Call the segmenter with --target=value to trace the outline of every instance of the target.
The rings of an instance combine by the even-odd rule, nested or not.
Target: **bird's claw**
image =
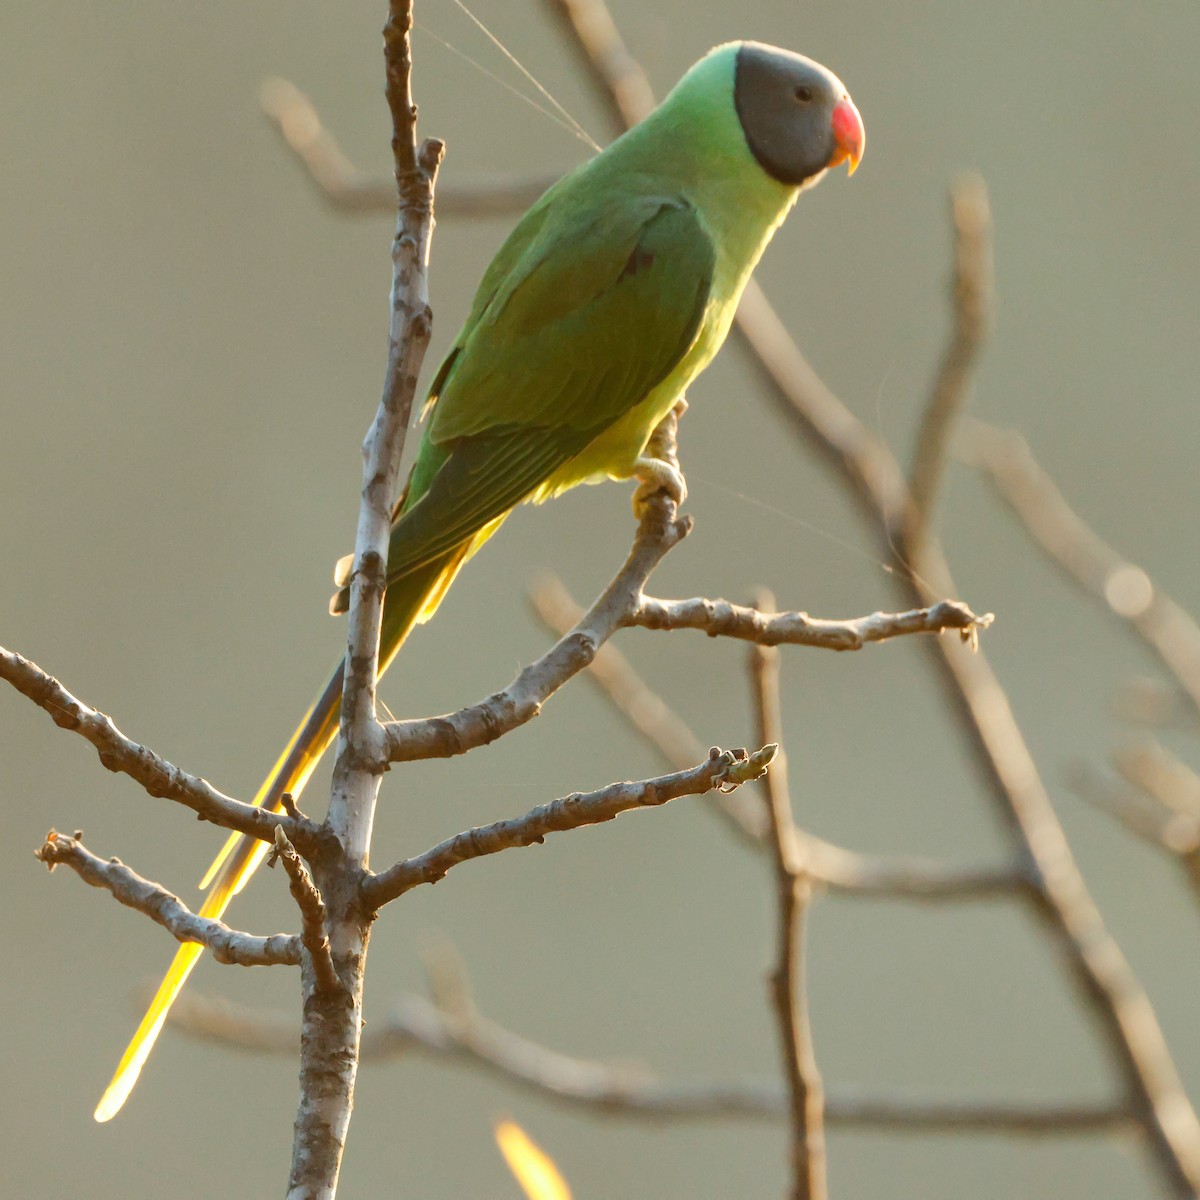
[[[640,521],[651,498],[660,492],[665,493],[679,508],[687,498],[687,487],[684,475],[678,467],[661,459],[644,456],[638,459],[633,476],[640,481],[633,495],[633,508],[635,517]]]

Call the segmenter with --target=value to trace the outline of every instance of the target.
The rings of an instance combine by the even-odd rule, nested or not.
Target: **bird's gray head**
[[[735,107],[746,141],[757,162],[771,176],[786,185],[801,186],[829,168],[848,160],[851,174],[857,167],[865,146],[865,134],[861,119],[842,82],[825,67],[796,53],[755,42],[744,42],[738,47],[735,77]]]

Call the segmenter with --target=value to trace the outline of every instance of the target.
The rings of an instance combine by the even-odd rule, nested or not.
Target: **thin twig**
[[[1149,843],[1180,857],[1200,853],[1200,818],[1168,809],[1159,803],[1129,789],[1087,764],[1079,763],[1066,772],[1067,783],[1081,799],[1111,816],[1131,832]]]
[[[940,637],[926,642],[936,661],[939,676],[1020,860],[1028,861],[1037,885],[1024,893],[1038,909],[1111,1054],[1162,1179],[1173,1195],[1192,1200],[1200,1190],[1200,1122],[1183,1088],[1150,1002],[1095,907],[999,682],[982,654],[962,654]],[[935,538],[918,547],[906,544],[911,498],[895,457],[817,377],[761,290],[751,280],[739,306],[737,329],[751,351],[769,397],[797,433],[835,468],[888,553],[909,569],[892,577],[908,602],[918,607],[933,602],[930,591],[954,595],[953,579]],[[608,64],[619,60],[611,44],[596,49],[593,29],[604,27],[606,43],[621,42],[602,0],[546,0],[553,12],[562,17],[576,49],[585,56],[602,95],[625,122],[644,115],[621,103],[628,94],[628,69],[610,70]]]
[[[394,216],[396,208],[395,181],[367,176],[351,163],[330,131],[325,127],[312,101],[291,82],[274,76],[263,82],[260,97],[261,107],[320,194],[336,212],[361,215],[374,214]],[[508,180],[481,180],[461,184],[441,183],[438,189],[438,217],[484,217],[520,213],[536,201],[557,176],[537,177]]]
[[[806,872],[813,883],[835,893],[866,898],[891,899],[922,903],[972,902],[1010,899],[1017,893],[1034,885],[1029,873],[1018,866],[953,866],[919,858],[907,859],[864,854],[847,850],[810,834],[805,834]]]
[[[991,216],[986,185],[978,175],[969,175],[957,181],[950,193],[954,264],[951,291],[952,330],[917,436],[909,482],[912,498],[910,540],[917,543],[930,523],[954,425],[967,400],[976,363],[986,337],[991,318],[992,280]]]
[[[1131,783],[1140,788],[1169,811],[1200,820],[1200,775],[1172,754],[1159,742],[1149,737],[1136,743],[1121,747],[1114,752],[1114,761],[1120,774]]]
[[[579,793],[541,805],[522,816],[467,830],[446,840],[417,857],[400,862],[380,874],[366,877],[362,889],[363,906],[373,911],[419,885],[437,882],[459,863],[508,849],[541,843],[548,834],[605,822],[633,808],[656,806],[686,795],[698,795],[714,788],[733,788],[760,776],[774,756],[777,747],[770,744],[750,754],[712,749],[707,760],[691,769],[634,783],[617,783],[591,793]]]
[[[300,939],[294,935],[279,934],[261,937],[234,930],[222,922],[194,914],[176,895],[161,886],[140,876],[117,859],[101,859],[83,847],[80,833],[70,836],[51,830],[35,856],[52,870],[59,865],[67,866],[89,885],[108,891],[119,902],[147,916],[167,930],[179,941],[198,943],[208,948],[219,963],[245,966],[296,965],[300,962]]]
[[[1067,781],[1077,795],[1093,806],[1109,814],[1136,835],[1170,854],[1181,868],[1196,897],[1200,901],[1200,816],[1174,810],[1141,794],[1131,792],[1092,768],[1081,764],[1068,771]]]
[[[704,745],[672,707],[653,691],[615,644],[609,642],[600,647],[588,666],[587,674],[622,717],[674,770],[684,769],[704,755]],[[740,791],[730,793],[710,792],[702,800],[743,843],[761,851],[767,823],[761,807]],[[563,636],[584,617],[584,612],[557,575],[544,575],[529,589],[529,599],[539,620],[557,636]]]
[[[58,680],[19,654],[0,646],[0,676],[45,711],[59,727],[76,732],[96,749],[102,765],[110,771],[126,774],[136,781],[150,796],[174,800],[197,814],[198,818],[270,843],[276,828],[283,827],[295,843],[312,849],[319,830],[310,821],[274,813],[239,801],[221,793],[205,781],[182,770],[152,750],[123,735],[110,718],[77,699]]]
[[[949,866],[925,859],[906,859],[869,855],[851,851],[807,834],[807,869],[812,882],[838,894],[933,903],[1002,899],[1031,884],[1028,872],[1017,866]],[[701,755],[701,742],[676,711],[657,695],[611,641],[598,650],[587,671],[617,712],[675,769],[685,769]],[[768,821],[761,805],[750,803],[747,793],[710,794],[704,798],[747,845],[762,850]],[[551,631],[562,636],[582,617],[583,610],[556,576],[546,576],[529,592],[538,616]]]
[[[976,615],[960,601],[942,600],[930,606],[899,613],[875,613],[864,617],[845,620],[816,619],[803,612],[763,613],[750,607],[736,605],[721,599],[695,598],[683,600],[665,600],[643,596],[637,609],[626,618],[626,625],[658,630],[696,629],[712,636],[723,636],[754,642],[763,646],[800,645],[847,652],[900,636],[957,631],[963,640],[975,645],[979,631],[987,628],[994,619],[993,614]]]
[[[388,761],[395,762],[457,755],[486,744],[537,716],[544,701],[593,661],[598,648],[626,623],[628,613],[637,606],[643,585],[668,551],[690,532],[691,518],[676,518],[674,505],[664,496],[657,496],[648,503],[626,563],[592,606],[549,652],[524,669],[505,689],[455,713],[427,719],[389,722],[384,725]]]
[[[301,913],[301,942],[309,956],[316,980],[314,995],[322,997],[336,994],[341,986],[333,961],[325,921],[325,906],[320,893],[303,861],[282,830],[277,830],[273,854],[274,860],[281,862],[289,880],[289,890]]]
[[[1200,715],[1200,626],[1190,614],[1159,588],[1143,568],[1125,559],[1094,532],[1070,506],[1054,482],[1035,459],[1026,441],[1014,432],[997,429],[974,419],[965,427],[961,455],[983,473],[1032,539],[1054,564],[1130,629],[1151,649],[1188,698],[1194,715]]]
[[[403,996],[388,1015],[372,1021],[361,1042],[363,1063],[389,1062],[417,1051],[487,1072],[507,1082],[562,1103],[573,1104],[609,1117],[661,1122],[749,1120],[777,1121],[789,1112],[784,1086],[768,1079],[673,1081],[658,1078],[648,1069],[635,1064],[609,1064],[571,1057],[529,1040],[481,1017],[464,1023],[418,995]],[[960,1098],[932,1100],[914,1095],[872,1095],[854,1087],[831,1091],[826,1100],[826,1124],[849,1129],[882,1129],[911,1134],[976,1134],[996,1136],[1088,1136],[1131,1132],[1137,1126],[1130,1112],[1119,1105],[1087,1102],[1029,1103]],[[174,1027],[190,1036],[250,1053],[292,1054],[295,1046],[295,1024],[225,1001],[190,992],[174,1006],[170,1019]]]
[[[828,1194],[824,1125],[824,1090],[816,1059],[806,993],[805,926],[813,891],[806,870],[803,842],[794,824],[788,784],[786,751],[779,753],[760,783],[770,823],[769,842],[776,884],[776,960],[769,977],[769,988],[777,1025],[789,1098],[789,1123],[791,1136],[792,1200],[825,1200]],[[754,646],[749,654],[757,738],[769,737],[782,746],[782,727],[779,685],[780,654],[776,647]],[[761,607],[773,607],[773,599],[767,594],[760,599]]]

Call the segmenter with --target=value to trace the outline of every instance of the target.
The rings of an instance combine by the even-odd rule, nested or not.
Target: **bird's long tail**
[[[467,543],[388,586],[380,645],[380,674],[387,668],[415,624],[430,617],[462,564],[500,522],[496,522]],[[343,672],[341,663],[307,713],[255,797],[254,804],[278,811],[283,793],[298,796],[338,731]],[[182,943],[93,1114],[97,1121],[106,1122],[119,1111],[134,1086],[174,1002],[204,949],[200,943]],[[226,842],[200,885],[212,887],[198,914],[218,920],[271,848],[267,843],[235,832]]]

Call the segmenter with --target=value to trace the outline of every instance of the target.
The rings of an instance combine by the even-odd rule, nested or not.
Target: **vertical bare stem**
[[[827,1192],[823,1085],[816,1063],[805,985],[805,923],[813,888],[804,866],[805,850],[793,820],[786,770],[786,753],[779,752],[761,783],[770,819],[769,843],[775,871],[777,898],[776,962],[768,979],[786,1071],[790,1114],[792,1175],[791,1200],[826,1200]],[[779,685],[779,650],[755,645],[750,656],[757,723],[756,736],[782,745]],[[773,610],[774,599],[763,595],[758,602],[760,609]]]
[[[388,360],[381,404],[363,446],[364,476],[356,538],[340,728],[327,826],[336,837],[339,851],[312,864],[315,881],[325,901],[330,948],[341,987],[323,987],[308,961],[303,972],[304,1003],[301,1048],[301,1097],[296,1120],[288,1200],[333,1200],[352,1109],[362,1025],[363,981],[371,918],[359,902],[359,882],[368,862],[374,812],[384,763],[383,732],[376,716],[376,685],[392,506],[419,371],[431,331],[427,272],[433,225],[433,191],[444,148],[439,141],[416,142],[416,111],[411,90],[412,0],[391,0],[384,38],[387,98],[393,121],[393,152],[399,203],[393,254]]]
[[[932,512],[947,458],[948,443],[957,418],[966,403],[974,367],[990,324],[992,281],[991,215],[986,187],[980,176],[972,175],[956,181],[950,196],[953,231],[952,329],[917,438],[911,474],[912,505],[910,537],[915,543],[932,522]]]

